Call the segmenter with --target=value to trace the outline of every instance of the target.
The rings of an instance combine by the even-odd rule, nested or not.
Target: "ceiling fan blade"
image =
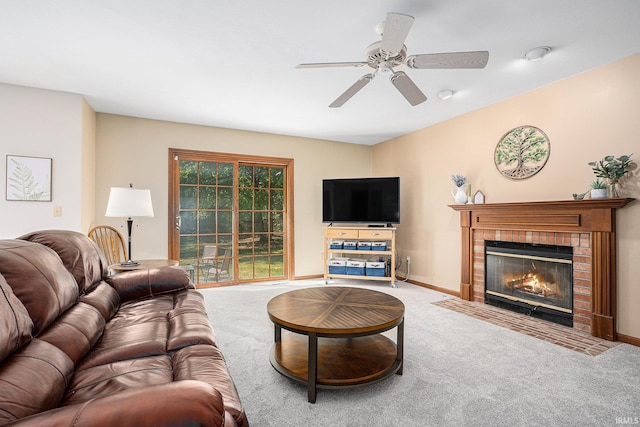
[[[385,22],[380,49],[384,55],[391,57],[396,55],[400,52],[402,48],[414,21],[414,17],[408,15],[396,13],[387,13],[387,17]]]
[[[368,64],[365,62],[336,62],[334,63],[307,63],[299,64],[294,68],[318,68],[339,67],[360,67]]]
[[[374,74],[367,74],[363,76],[350,87],[334,101],[328,106],[331,108],[337,108],[341,106],[358,92],[365,86],[374,78]]]
[[[409,56],[406,61],[406,65],[411,68],[418,69],[467,69],[484,68],[487,64],[489,56],[489,51],[472,51],[468,52],[457,52],[430,54],[422,54]]]
[[[427,98],[422,92],[408,76],[407,74],[401,71],[398,71],[393,73],[390,79],[392,83],[398,90],[407,100],[413,107],[427,100]]]

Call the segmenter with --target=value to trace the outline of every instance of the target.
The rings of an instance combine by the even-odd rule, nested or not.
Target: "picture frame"
[[[52,158],[20,156],[16,155],[6,155],[6,201],[41,201],[50,202],[52,189]]]
[[[473,198],[473,203],[476,204],[484,204],[485,202],[485,196],[483,192],[479,190],[475,192]]]

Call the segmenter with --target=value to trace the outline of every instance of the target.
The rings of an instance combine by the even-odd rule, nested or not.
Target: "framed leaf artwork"
[[[494,155],[494,160],[496,167],[501,174],[509,179],[518,180],[529,178],[539,172],[545,166],[550,154],[550,143],[546,134],[538,128],[533,126],[519,126],[509,131],[501,138],[496,147]]]
[[[22,156],[6,155],[6,200],[11,201],[51,201],[51,182],[52,162],[52,158],[28,157]]]

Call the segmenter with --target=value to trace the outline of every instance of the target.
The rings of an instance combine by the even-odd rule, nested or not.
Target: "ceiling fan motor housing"
[[[381,50],[381,41],[373,43],[366,48],[365,53],[368,65],[374,69],[379,69],[382,71],[390,71],[390,68],[403,64],[407,56],[407,49],[405,45],[403,45],[399,53],[388,58]]]

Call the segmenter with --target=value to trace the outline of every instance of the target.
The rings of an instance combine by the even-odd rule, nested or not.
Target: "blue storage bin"
[[[366,262],[366,276],[371,276],[384,277],[385,275],[385,263],[383,262]]]
[[[386,242],[371,242],[371,250],[374,251],[386,251],[387,246]]]
[[[336,259],[332,259],[328,260],[328,269],[330,274],[340,274],[342,275],[347,274],[346,271],[346,264],[347,260],[338,258]]]
[[[334,240],[330,242],[330,249],[343,249],[344,240]]]
[[[365,241],[359,241],[357,244],[358,251],[359,250],[371,250],[371,242]]]
[[[366,263],[365,261],[355,260],[348,260],[346,263],[346,271],[347,275],[355,275],[364,276],[365,274],[365,267]]]
[[[346,250],[356,250],[357,244],[355,241],[344,241],[343,244],[343,249]]]

